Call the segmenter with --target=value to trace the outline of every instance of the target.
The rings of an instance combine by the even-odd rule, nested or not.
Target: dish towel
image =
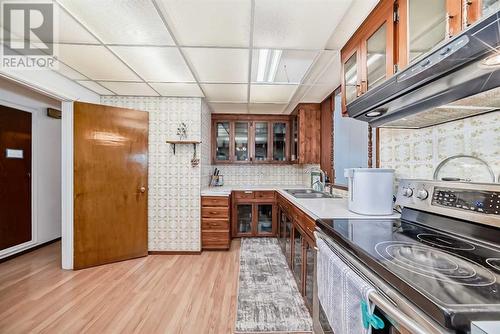
[[[370,292],[374,291],[373,287],[362,279],[339,258],[321,238],[317,234],[316,241],[318,249],[317,264],[317,275],[318,297],[331,327],[336,334],[371,334],[371,326],[364,327],[363,320],[362,304],[367,305],[370,313],[369,318],[374,308],[368,298]]]

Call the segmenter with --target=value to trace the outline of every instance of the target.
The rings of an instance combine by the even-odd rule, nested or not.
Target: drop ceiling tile
[[[283,113],[284,110],[287,105],[288,104],[279,104],[259,103],[252,103],[248,105],[249,113],[256,114],[279,114]]]
[[[211,102],[247,102],[247,98],[248,84],[203,84],[202,88],[206,95],[207,100]]]
[[[97,83],[93,81],[87,81],[89,80],[83,81],[80,80],[76,82],[80,83],[79,84],[91,90],[100,95],[115,95],[115,94]]]
[[[78,43],[95,44],[99,44],[99,41],[91,34],[79,23],[65,11],[62,9],[57,10],[58,20],[58,25],[59,23],[57,41],[60,43]]]
[[[135,47],[121,46],[119,47],[111,47],[112,50],[130,66],[146,81],[169,82],[196,82],[180,53],[178,49],[173,47]]]
[[[248,107],[246,103],[209,103],[210,106],[214,114],[215,113],[224,113],[243,114],[248,113]]]
[[[286,83],[300,83],[307,71],[310,67],[318,54],[318,51],[277,50],[271,50],[267,51],[268,57],[263,57],[261,50],[257,49],[253,51],[252,62],[252,82],[258,82],[263,79],[259,77],[259,69],[266,69],[262,71],[264,72],[263,82]],[[276,54],[277,66],[273,66],[273,59]],[[273,67],[276,69],[273,71]]]
[[[190,63],[192,64],[200,82],[211,83],[211,82],[232,83],[246,83],[248,80],[248,65],[249,51],[246,49],[231,49],[209,48],[183,48],[184,51]]]
[[[261,48],[284,48],[307,49],[323,49],[334,30],[344,15],[344,14],[353,0],[294,0],[291,4],[289,0],[255,0],[254,38],[253,43],[254,47]]]
[[[108,50],[104,46],[86,45],[80,45],[62,44],[58,46],[59,48],[59,59],[70,66],[94,80],[139,81],[139,79],[136,75]]]
[[[150,83],[150,84],[160,95],[164,96],[187,97],[202,97],[204,96],[197,83]]]
[[[151,0],[149,1],[96,0],[84,1],[66,0],[60,0],[61,5],[68,10],[72,15],[97,36],[106,44],[172,45],[174,44]]]
[[[150,87],[145,83],[135,82],[98,82],[100,84],[116,93],[118,95],[142,96],[158,96],[158,94]]]
[[[245,47],[249,46],[251,11],[251,0],[246,0],[160,0],[162,10],[163,14],[167,17],[171,28],[179,43],[184,46],[224,46]]]
[[[336,62],[340,63],[340,52],[336,51],[326,50],[322,50],[308,73],[305,77],[303,83],[306,84],[313,84],[320,78],[327,67],[329,67],[332,62]],[[336,77],[340,78],[340,68],[337,73],[331,73]]]
[[[306,103],[319,103],[321,102],[334,91],[336,87],[326,84],[314,84],[316,85],[308,86],[308,90],[305,93],[301,99],[301,102]]]
[[[250,102],[257,103],[288,103],[296,89],[299,85],[267,85],[269,84],[260,85],[252,84],[250,90]]]
[[[85,76],[81,74],[69,67],[59,61],[58,63],[57,61],[57,68],[54,70],[70,79],[75,80],[88,80]]]

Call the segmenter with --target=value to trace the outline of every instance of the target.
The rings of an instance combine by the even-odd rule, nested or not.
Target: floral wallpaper
[[[380,129],[380,163],[382,168],[395,168],[397,178],[417,178],[432,179],[434,171],[441,161],[451,156],[461,154],[470,155],[481,158],[489,164],[498,180],[500,172],[500,111],[490,113],[426,128],[414,130],[396,129]],[[466,174],[472,171],[456,170],[456,174]]]
[[[202,109],[205,123],[207,110],[200,98],[135,97],[104,96],[100,98],[102,104],[147,111],[149,112],[149,170],[148,211],[149,251],[199,251],[201,246],[200,237],[200,179],[202,166],[192,167],[190,162],[193,157],[193,145],[177,145],[175,156],[170,145],[166,143],[166,139],[177,139],[177,128],[181,122],[187,123],[187,139],[192,140],[200,140],[202,131]],[[206,155],[206,145],[197,149],[197,158],[202,160],[202,151]]]

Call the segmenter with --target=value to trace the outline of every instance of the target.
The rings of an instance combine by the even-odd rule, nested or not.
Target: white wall
[[[52,240],[61,236],[61,121],[46,116],[46,109],[50,107],[60,109],[60,102],[37,93],[21,86],[0,78],[0,104],[32,113],[32,165],[32,213],[33,233],[31,242],[9,248],[0,252],[0,259],[45,242]]]

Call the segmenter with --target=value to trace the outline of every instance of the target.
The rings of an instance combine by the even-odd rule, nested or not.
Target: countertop
[[[400,214],[396,213],[391,215],[381,216],[370,216],[357,214],[348,210],[348,203],[346,198],[331,198],[309,199],[299,199],[284,191],[286,189],[294,189],[307,188],[307,186],[301,185],[250,185],[246,186],[234,186],[214,187],[202,189],[201,196],[229,196],[232,191],[242,191],[246,190],[259,191],[277,191],[283,196],[309,216],[314,219],[376,219],[399,218]]]

